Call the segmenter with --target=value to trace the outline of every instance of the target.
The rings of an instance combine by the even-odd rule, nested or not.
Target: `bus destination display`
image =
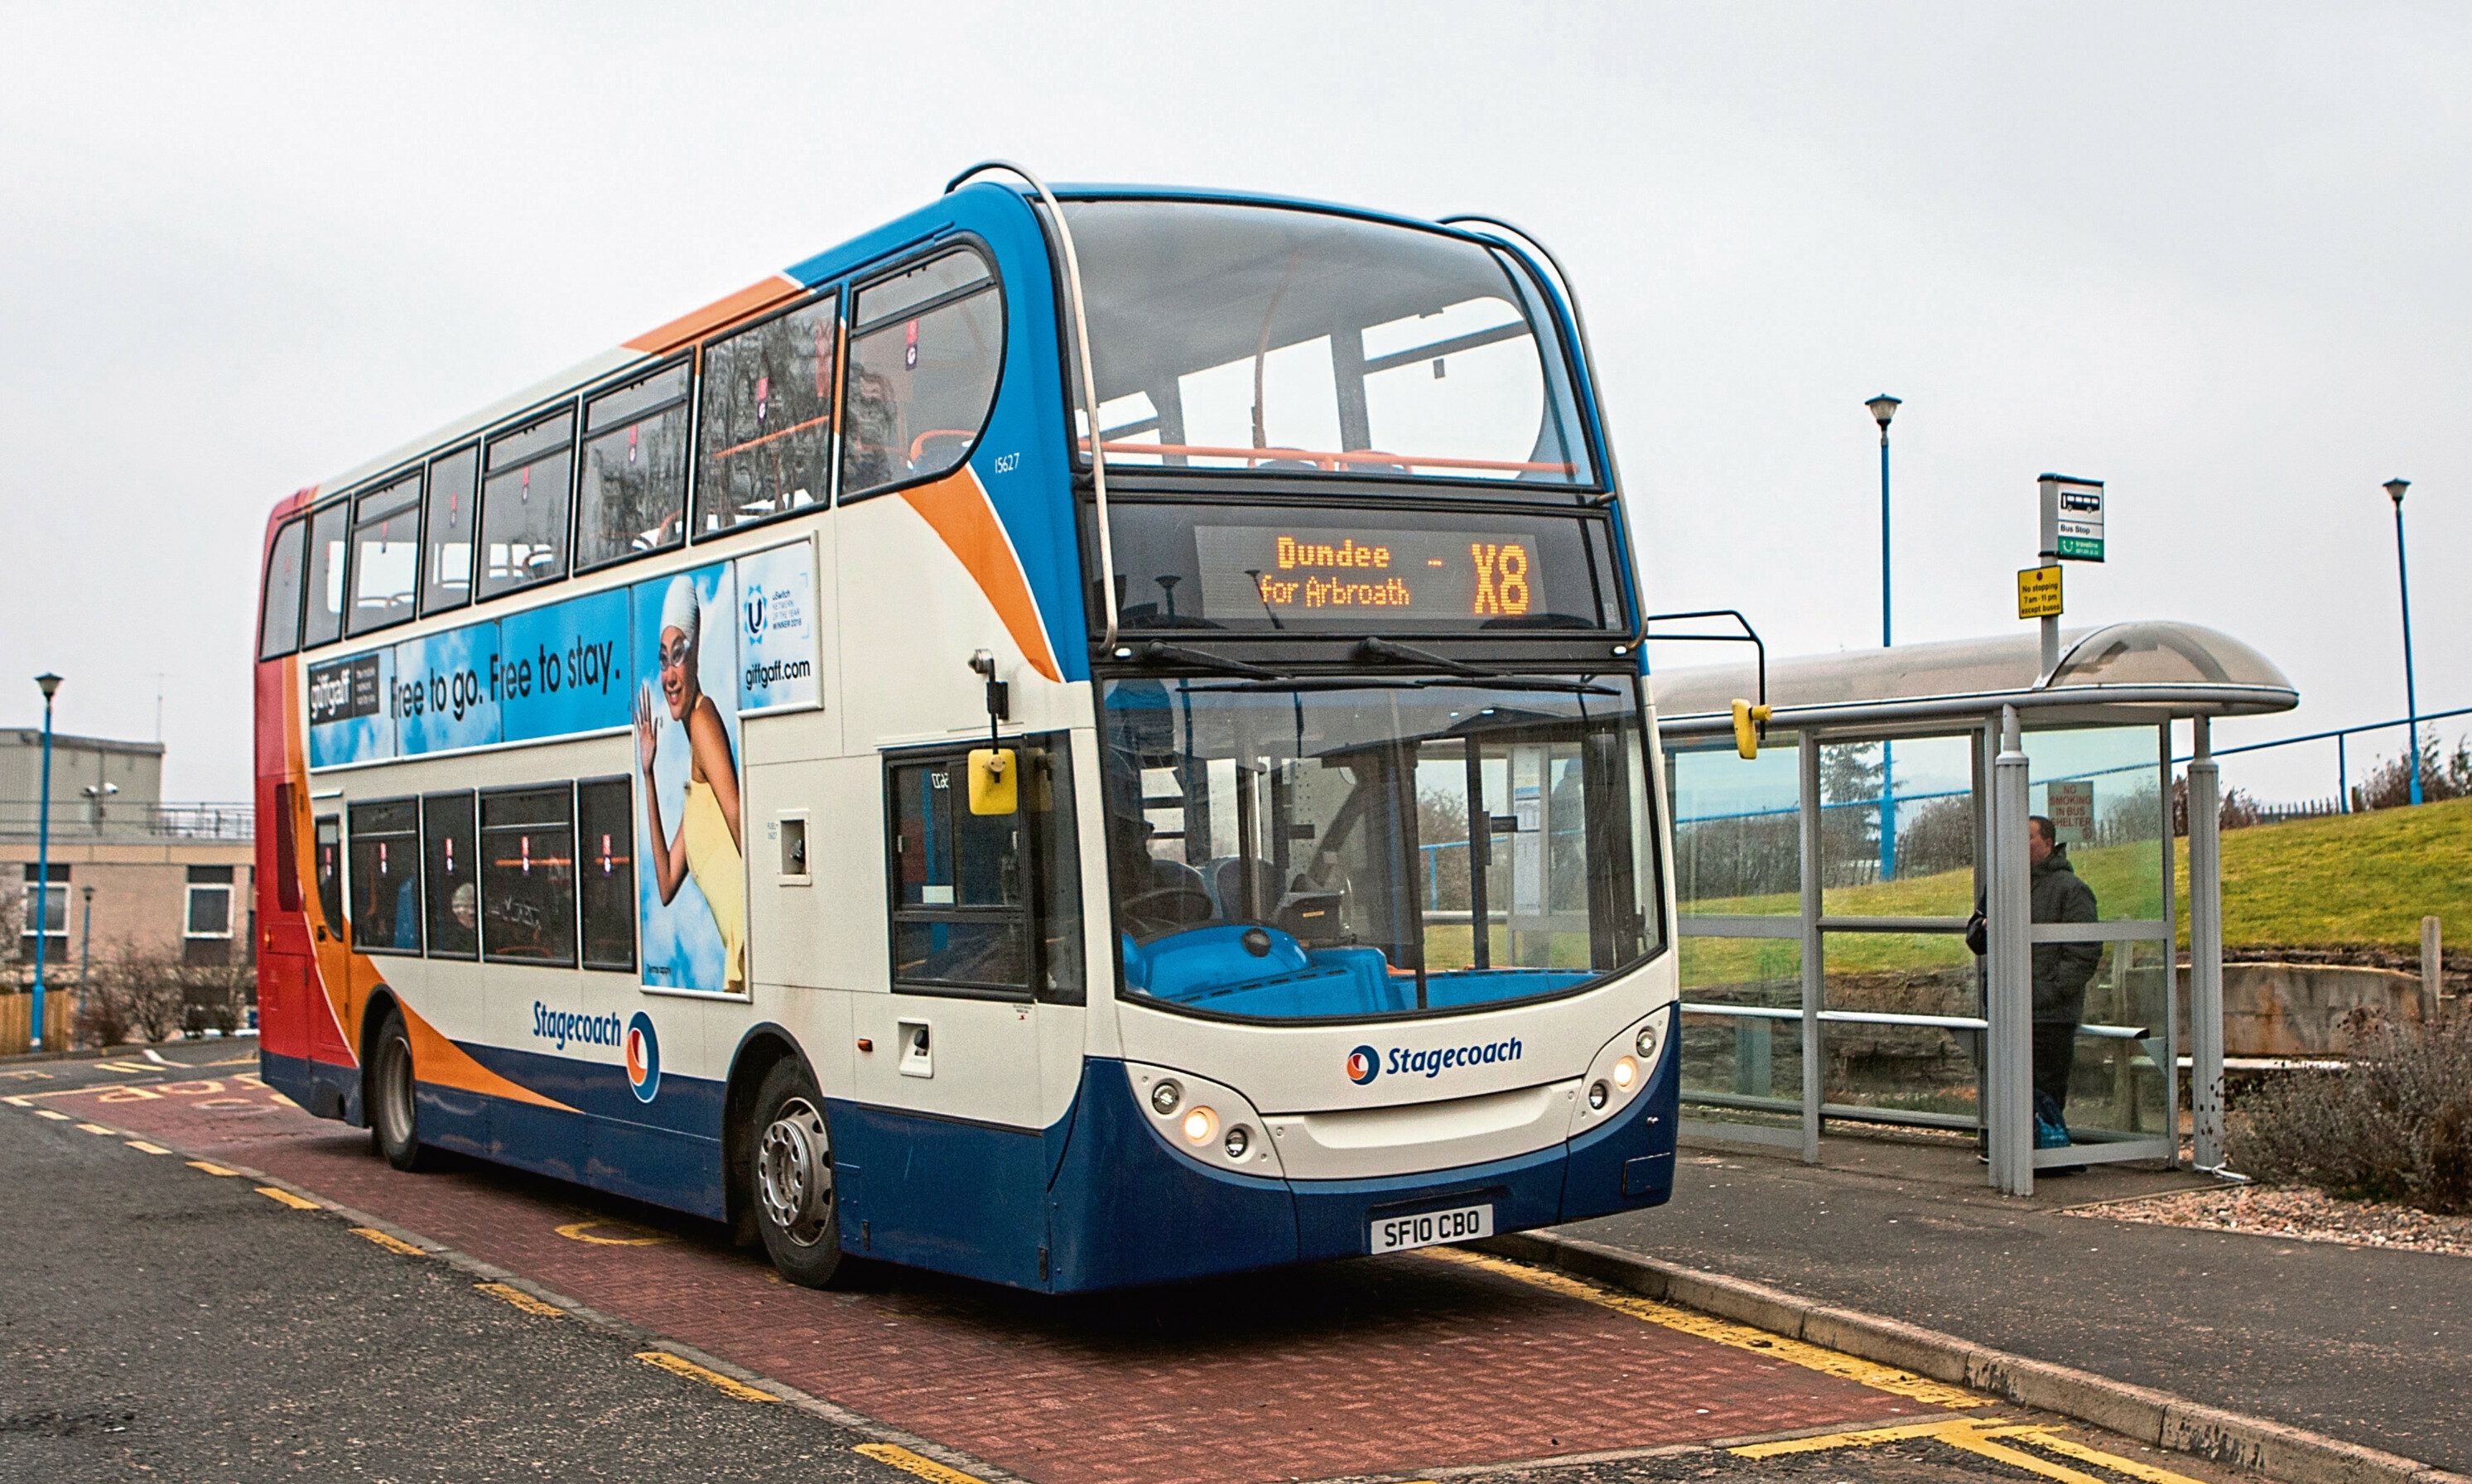
[[[1224,623],[1268,615],[1275,624],[1295,618],[1311,628],[1364,615],[1378,620],[1469,625],[1548,611],[1536,560],[1537,540],[1531,534],[1321,529],[1272,526],[1196,526],[1193,531],[1200,581],[1201,617]]]

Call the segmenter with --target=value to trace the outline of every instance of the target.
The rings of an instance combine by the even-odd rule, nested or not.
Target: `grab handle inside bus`
[[[1015,812],[1018,801],[1018,771],[1015,752],[1010,749],[976,749],[968,756],[968,801],[972,815],[1009,815]]]

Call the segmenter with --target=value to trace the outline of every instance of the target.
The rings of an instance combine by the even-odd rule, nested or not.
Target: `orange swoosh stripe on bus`
[[[1030,664],[1051,682],[1060,682],[1060,673],[1051,651],[1023,567],[974,472],[966,465],[942,479],[902,491],[903,498],[929,523],[978,584]]]
[[[785,275],[775,275],[625,342],[625,347],[652,354],[662,354],[700,339],[713,330],[763,311],[804,292],[804,285]]]
[[[406,1019],[417,1077],[420,1082],[565,1112],[578,1110],[538,1093],[488,1069],[436,1029],[399,997],[395,1004]]]

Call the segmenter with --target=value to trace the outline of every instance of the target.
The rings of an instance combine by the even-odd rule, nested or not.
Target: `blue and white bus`
[[[256,693],[264,1075],[308,1111],[361,1126],[400,1168],[451,1150],[733,1224],[796,1282],[822,1285],[852,1254],[1060,1293],[1466,1239],[1661,1203],[1670,1193],[1678,1094],[1672,889],[1631,542],[1569,286],[1545,251],[1512,228],[1199,189],[1046,187],[1010,166],[973,170],[932,204],[278,504],[268,523]]]

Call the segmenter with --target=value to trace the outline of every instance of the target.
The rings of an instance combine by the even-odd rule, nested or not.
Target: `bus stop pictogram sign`
[[[2020,619],[2060,616],[2062,612],[2062,568],[2055,564],[2023,569],[2018,572],[2018,615]]]

